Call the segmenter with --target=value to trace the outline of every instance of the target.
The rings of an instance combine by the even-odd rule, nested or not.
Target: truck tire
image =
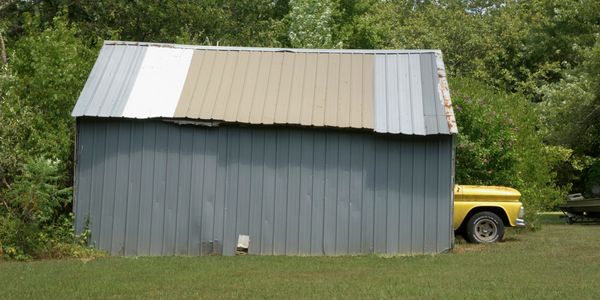
[[[503,222],[497,215],[491,212],[485,211],[474,214],[469,220],[466,225],[466,238],[469,242],[476,243],[493,243],[502,240],[505,231]]]

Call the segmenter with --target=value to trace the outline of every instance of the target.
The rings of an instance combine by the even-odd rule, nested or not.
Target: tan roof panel
[[[362,55],[335,53],[320,54],[316,53],[299,54],[286,52],[232,51],[194,50],[188,73],[174,117],[260,124],[293,124],[313,126],[372,128],[371,108],[373,104],[372,93],[371,81],[372,75],[372,55]],[[352,118],[350,114],[351,110],[359,118]],[[358,93],[351,97],[353,91]]]

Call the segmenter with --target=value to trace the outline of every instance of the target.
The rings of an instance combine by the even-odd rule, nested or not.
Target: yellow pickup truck
[[[519,200],[521,195],[516,189],[506,187],[496,186],[455,185],[454,194],[454,222],[453,226],[456,233],[463,235],[467,241],[475,243],[489,243],[502,240],[505,227],[522,227],[526,225],[524,218],[524,208]]]

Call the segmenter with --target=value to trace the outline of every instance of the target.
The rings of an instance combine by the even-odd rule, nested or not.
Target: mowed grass
[[[88,261],[76,260],[55,260],[27,262],[0,262],[0,298],[38,298],[61,299],[96,298],[303,298],[407,298],[430,299],[536,298],[551,299],[598,299],[600,295],[600,225],[564,225],[558,221],[558,214],[544,216],[544,225],[540,231],[519,233],[509,230],[505,242],[491,245],[470,245],[459,240],[453,252],[438,255],[385,257],[376,255],[335,257],[267,257],[249,256],[227,257],[174,257],[106,258]]]

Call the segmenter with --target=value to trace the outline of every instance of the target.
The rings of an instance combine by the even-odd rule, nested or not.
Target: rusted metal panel
[[[458,133],[458,130],[450,96],[450,92],[448,83],[446,75],[445,67],[441,51],[435,53],[436,57],[436,61],[438,81],[438,89],[440,92],[440,100],[443,104],[447,125],[451,134],[455,134]]]

